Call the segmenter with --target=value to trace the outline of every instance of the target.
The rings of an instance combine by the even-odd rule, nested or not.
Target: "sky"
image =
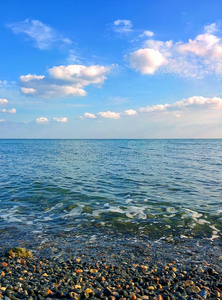
[[[57,1],[1,0],[0,19],[0,138],[185,138],[222,138],[222,4],[221,0],[148,0],[69,0]]]

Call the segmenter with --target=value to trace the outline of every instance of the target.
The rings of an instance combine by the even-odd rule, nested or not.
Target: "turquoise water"
[[[222,140],[0,140],[0,240],[9,239],[12,243],[17,239],[30,239],[59,236],[65,238],[72,235],[92,236],[97,233],[107,235],[114,232],[121,234],[143,236],[153,239],[176,237],[190,238],[195,237],[206,237],[210,239],[217,239],[221,237],[222,223]]]

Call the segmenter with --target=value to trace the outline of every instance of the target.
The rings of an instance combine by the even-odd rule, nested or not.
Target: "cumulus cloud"
[[[7,25],[15,34],[19,34],[20,33],[24,34],[34,41],[34,46],[42,50],[51,49],[54,45],[59,44],[70,44],[72,43],[70,39],[64,37],[58,33],[54,29],[38,20],[34,20],[26,19],[25,21],[13,23]]]
[[[204,27],[204,32],[198,35],[193,39],[189,39],[188,42],[174,42],[171,40],[167,41],[149,40],[145,41],[142,48],[134,52],[129,54],[129,59],[131,67],[143,74],[153,74],[158,70],[164,73],[176,74],[185,77],[202,77],[206,75],[215,73],[218,75],[222,75],[222,42],[220,37],[215,34],[217,30],[215,22]]]
[[[109,111],[105,112],[99,112],[98,115],[104,118],[117,119],[119,119],[121,117],[120,114],[120,113],[113,112]]]
[[[205,33],[197,36],[194,40],[190,39],[189,39],[188,43],[184,43],[178,46],[177,50],[182,53],[189,53],[208,59],[217,59],[222,57],[222,46],[221,39],[213,34]]]
[[[94,114],[90,113],[86,113],[88,112],[84,113],[84,117],[86,118],[90,118],[95,119],[96,117]]]
[[[157,50],[149,48],[144,48],[146,49],[140,49],[130,54],[130,59],[129,57],[131,67],[140,72],[143,74],[152,74],[162,65],[166,62],[166,60],[164,56]]]
[[[115,21],[114,20],[113,26],[113,30],[118,33],[128,33],[132,31],[132,26],[133,28],[132,22],[129,20],[123,20],[119,19]]]
[[[21,93],[28,96],[36,96],[44,98],[61,97],[65,97],[70,95],[75,96],[86,96],[86,92],[83,88],[91,84],[99,86],[103,84],[107,77],[106,76],[109,72],[111,67],[108,67],[97,65],[87,67],[83,65],[66,65],[68,66],[60,65],[62,66],[53,67],[48,70],[49,76],[30,74],[22,76],[20,78]]]
[[[208,98],[201,96],[194,96],[192,97],[188,97],[190,98],[183,99],[175,103],[174,106],[178,107],[193,106],[202,106],[216,108],[222,108],[222,98],[216,97]]]
[[[159,104],[157,105],[149,106],[144,108],[140,108],[139,111],[142,112],[153,112],[164,111],[169,107],[171,106],[168,104]]]
[[[16,113],[16,109],[14,108],[10,109],[2,109],[1,112],[6,113],[12,114]]]
[[[36,123],[41,124],[49,123],[48,122],[49,120],[45,117],[38,117],[40,118],[36,118]]]
[[[175,117],[180,119],[182,112],[188,109],[195,111],[197,111],[194,109],[198,107],[198,111],[205,111],[209,110],[213,111],[218,110],[222,110],[222,98],[217,97],[213,97],[209,98],[210,97],[196,96],[191,97],[182,99],[178,101],[171,104],[166,103],[164,104],[158,104],[146,107],[142,107],[137,110],[130,109],[123,112],[109,112],[111,111],[104,112],[100,112],[96,115],[102,116],[100,117],[107,118],[118,119],[122,116],[133,116],[145,114],[159,115],[163,113],[169,113]],[[83,117],[96,118],[95,114],[85,113]]]
[[[66,122],[68,121],[67,117],[64,117],[60,118],[54,117],[53,120],[57,122],[67,123]]]
[[[124,115],[131,116],[137,115],[137,111],[132,109],[128,109],[130,110],[125,110]]]
[[[1,98],[0,101],[0,105],[3,105],[8,103],[8,100],[4,98]]]
[[[141,37],[151,37],[155,34],[151,31],[147,30],[143,32],[144,33],[139,36]]]

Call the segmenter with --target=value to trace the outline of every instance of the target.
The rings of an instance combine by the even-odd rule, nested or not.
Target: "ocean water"
[[[73,236],[77,237],[92,238],[99,234],[105,236],[112,234],[145,237],[149,239],[186,238],[207,238],[212,240],[220,239],[222,227],[222,140],[0,140],[0,238],[1,244],[13,245],[22,241],[31,242],[38,240],[42,242],[59,237],[62,242]]]

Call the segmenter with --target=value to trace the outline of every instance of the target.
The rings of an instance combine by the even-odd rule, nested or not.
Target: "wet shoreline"
[[[73,243],[73,247],[61,247],[55,243],[42,245],[42,249],[29,249],[34,254],[32,258],[9,257],[3,250],[0,254],[1,282],[0,295],[5,299],[64,299],[73,298],[77,300],[87,298],[108,300],[121,299],[145,299],[220,299],[220,291],[222,287],[221,275],[222,265],[221,240],[210,241],[205,239],[187,240],[183,239],[171,241],[155,240],[149,241],[123,237],[112,237],[104,240],[94,238]]]

